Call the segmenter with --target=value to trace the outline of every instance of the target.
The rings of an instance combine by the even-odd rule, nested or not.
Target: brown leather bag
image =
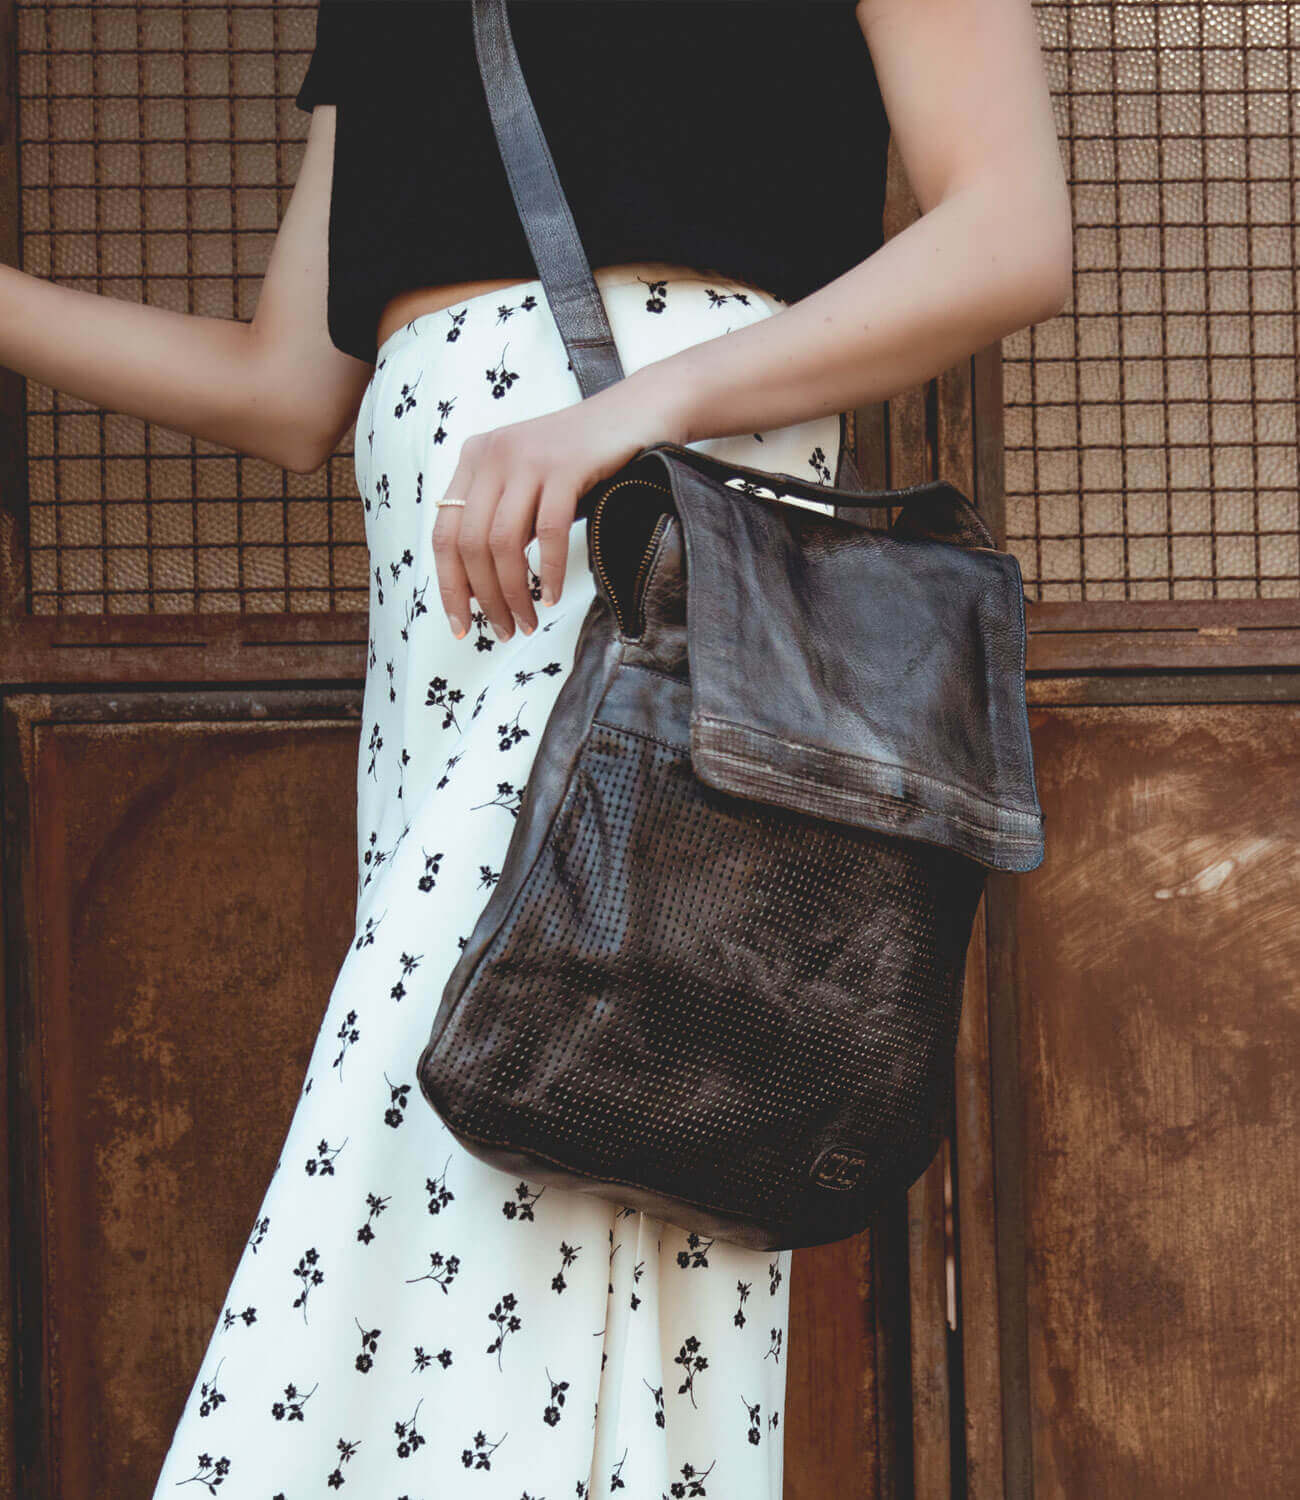
[[[1033,870],[1045,853],[1024,696],[1024,596],[1020,571],[964,497],[944,482],[873,494],[738,466],[667,441],[647,448],[581,499],[597,592],[538,747],[501,874],[447,982],[416,1071],[423,1095],[469,1152],[512,1173],[593,1193],[709,1235],[763,1250],[818,1244],[856,1233],[931,1162],[948,1123],[967,946],[988,869]],[[622,375],[607,321],[520,75],[502,0],[473,0],[476,44],[503,155],[546,291],[585,395]],[[779,501],[778,495],[834,504],[834,516]]]

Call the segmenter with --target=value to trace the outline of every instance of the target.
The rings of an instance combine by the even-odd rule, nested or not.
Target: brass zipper
[[[618,489],[631,485],[652,488],[671,495],[671,488],[647,481],[628,479],[613,485],[603,492],[596,504],[593,514],[593,555],[598,572],[619,624],[620,633],[626,636],[628,632],[612,585],[604,568],[600,550],[600,540],[599,529],[604,507],[610,495]],[[637,587],[650,555],[667,519],[667,515],[661,516],[643,554],[637,580]]]

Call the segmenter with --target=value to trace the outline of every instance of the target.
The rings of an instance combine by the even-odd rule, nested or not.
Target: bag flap
[[[945,485],[891,493],[890,503],[913,507],[889,532],[755,494],[755,477],[784,493],[775,477],[663,446],[654,450],[669,474],[685,542],[692,765],[700,779],[726,792],[884,833],[922,839],[960,852],[991,868],[1020,871],[1036,868],[1044,856],[1043,817],[1036,795],[1024,684],[1025,628],[1022,577],[1012,553],[918,535],[917,506],[965,500]]]

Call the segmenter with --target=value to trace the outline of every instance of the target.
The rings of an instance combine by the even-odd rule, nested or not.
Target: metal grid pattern
[[[1300,81],[1300,5],[1278,0],[1213,4],[1189,0],[1036,0],[1074,207],[1076,266],[1073,298],[1063,315],[1004,342],[1008,545],[1020,559],[1028,596],[1045,600],[1293,597],[1300,593],[1297,502],[1297,85]]]
[[[309,118],[292,104],[314,42],[315,0],[195,0],[158,4],[121,0],[17,0],[18,127],[21,267],[32,274],[97,293],[203,315],[249,319],[299,161]],[[301,475],[26,382],[30,520],[30,609],[33,614],[277,613],[367,609],[367,558],[349,436],[322,471]]]

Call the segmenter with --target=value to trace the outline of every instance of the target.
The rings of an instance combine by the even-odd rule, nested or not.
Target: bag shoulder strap
[[[514,201],[553,316],[568,353],[580,389],[585,398],[622,378],[624,374],[605,308],[522,71],[509,23],[506,0],[472,0],[472,21],[477,62],[496,139]],[[835,484],[839,489],[864,489],[850,451],[845,413],[840,414],[839,460]]]

